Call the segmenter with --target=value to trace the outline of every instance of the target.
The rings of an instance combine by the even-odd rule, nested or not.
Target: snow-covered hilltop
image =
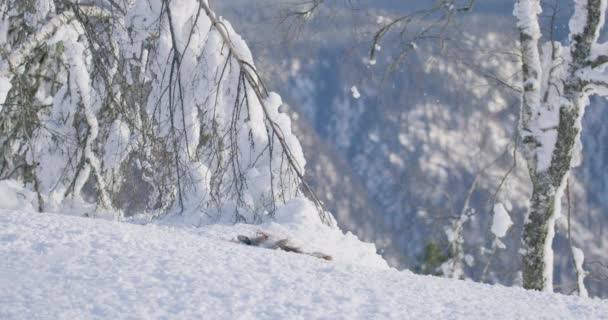
[[[255,230],[249,225],[226,226],[218,225],[201,228],[181,228],[153,225],[144,226],[61,215],[0,210],[0,319],[160,319],[391,319],[608,319],[608,301],[545,293],[416,275],[392,269],[357,265],[346,261],[327,261],[299,254],[245,246],[230,241],[239,234],[249,234]]]
[[[320,42],[299,43],[293,48],[325,47],[317,54],[294,58],[278,50],[258,68],[248,45],[236,30],[266,34],[259,26],[237,25],[244,20],[235,15],[236,29],[204,0],[0,0],[0,319],[215,318],[330,318],[461,319],[529,318],[608,319],[608,301],[586,297],[603,297],[605,277],[588,267],[592,264],[604,267],[606,233],[591,219],[585,224],[599,227],[596,238],[586,238],[591,232],[578,232],[579,208],[571,203],[570,186],[564,185],[579,135],[582,112],[574,112],[575,130],[552,142],[561,158],[558,175],[538,164],[552,179],[535,179],[536,171],[522,172],[517,150],[528,135],[514,132],[518,117],[513,106],[528,98],[526,58],[521,65],[516,42],[500,29],[513,21],[488,16],[468,22],[469,33],[450,29],[454,13],[472,10],[469,0],[441,0],[432,11],[446,23],[441,29],[458,34],[465,48],[448,52],[416,40],[394,43],[377,31],[370,57],[363,59],[364,71],[374,79],[378,68],[390,64],[388,52],[405,47],[416,66],[394,76],[393,92],[386,97],[363,78],[353,82],[361,57],[336,55],[347,41],[342,32],[323,35]],[[568,215],[560,220],[540,209],[525,215],[529,191],[538,192],[535,183],[556,182],[538,198],[552,210],[561,204],[561,192],[566,190]],[[553,291],[553,282],[560,291],[580,294],[576,297],[418,276],[391,268],[391,264],[425,274]],[[608,0],[587,0],[589,40],[598,40]],[[410,18],[382,17],[364,23],[363,34],[401,24],[405,33]],[[555,85],[555,98],[570,87],[574,109],[582,110],[588,99],[585,86]],[[593,58],[586,52],[564,82],[587,81],[577,74],[588,63],[608,66],[608,56]],[[573,261],[563,254],[553,261],[552,245],[556,226],[566,240]],[[303,24],[311,23],[323,0],[301,3],[312,8],[292,13]],[[569,273],[564,261],[576,272],[576,291],[561,275]],[[539,14],[528,6],[541,0],[518,0],[535,20]],[[554,117],[566,109],[551,98],[548,104]],[[533,135],[561,129],[534,125]],[[528,112],[523,108],[520,130],[526,130]],[[435,20],[428,17],[416,23],[424,35],[424,22]],[[536,39],[520,27],[521,39]],[[313,155],[307,174],[305,151]],[[282,85],[264,83],[268,74]],[[291,107],[271,87],[280,88]],[[345,227],[375,245],[337,227]],[[306,175],[321,177],[310,184]]]

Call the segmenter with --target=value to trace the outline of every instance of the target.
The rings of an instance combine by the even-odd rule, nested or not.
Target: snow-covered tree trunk
[[[553,264],[552,242],[554,237],[556,220],[560,217],[561,201],[571,168],[579,163],[581,121],[590,93],[605,95],[606,80],[603,74],[606,60],[605,46],[596,43],[600,30],[604,23],[606,0],[575,0],[575,12],[570,21],[570,35],[569,44],[565,46],[558,42],[549,42],[540,47],[539,42],[542,36],[537,16],[542,12],[540,0],[518,0],[515,5],[514,14],[518,20],[522,58],[523,89],[520,126],[523,145],[523,154],[527,162],[533,187],[528,214],[523,231],[523,277],[525,289],[552,290]]]

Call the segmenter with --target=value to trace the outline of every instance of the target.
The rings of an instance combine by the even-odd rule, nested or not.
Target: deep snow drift
[[[241,245],[229,241],[238,234],[254,232],[258,227],[247,225],[215,225],[199,228],[182,228],[154,225],[139,225],[59,215],[0,210],[0,319],[112,319],[116,318],[247,319],[325,318],[368,319],[374,318],[451,319],[541,319],[608,319],[608,302],[575,297],[414,275],[409,272],[399,272],[381,265],[361,266],[339,257],[334,261],[327,261],[303,255]],[[301,245],[306,250],[306,240]],[[375,261],[368,256],[367,261]]]

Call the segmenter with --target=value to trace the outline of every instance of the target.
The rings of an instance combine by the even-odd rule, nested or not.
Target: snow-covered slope
[[[250,231],[251,226],[211,226],[203,228],[181,228],[153,225],[144,226],[51,214],[37,214],[0,210],[0,319],[121,319],[125,318],[218,319],[309,319],[313,318],[336,319],[441,319],[541,319],[608,319],[608,301],[544,293],[415,275],[390,269],[371,268],[335,261],[326,261],[308,256],[240,245],[230,241],[237,233]]]

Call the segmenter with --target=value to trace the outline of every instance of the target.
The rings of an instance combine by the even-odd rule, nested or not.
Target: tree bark
[[[523,245],[525,252],[523,256],[523,282],[524,288],[529,289],[542,290],[551,286],[552,279],[548,279],[547,275],[546,264],[546,244],[550,245],[552,238],[553,227],[552,220],[556,213],[556,200],[558,196],[553,185],[542,181],[549,177],[537,177],[533,182],[533,192],[530,201],[530,205],[528,219],[524,226],[523,239]]]
[[[588,82],[581,78],[581,71],[593,65],[591,49],[597,42],[599,31],[604,24],[606,0],[574,0],[575,12],[571,20],[569,53],[564,55],[555,51],[562,46],[553,42],[551,60],[544,64],[540,62],[538,43],[540,36],[538,17],[540,11],[539,0],[518,0],[514,12],[518,20],[522,52],[523,88],[521,122],[520,132],[522,136],[524,156],[527,162],[533,188],[528,215],[524,226],[523,237],[523,284],[525,288],[552,291],[553,259],[552,245],[555,229],[555,221],[560,215],[561,200],[571,168],[577,164],[573,162],[575,154],[579,152],[576,145],[580,139],[581,119],[589,97]],[[541,74],[549,74],[545,84],[539,84]],[[557,123],[553,126],[552,120],[547,122],[547,115],[555,116]],[[550,164],[545,162],[547,152],[551,152]],[[555,144],[548,134],[556,132]],[[553,72],[560,68],[566,68],[561,72]],[[539,166],[541,156],[543,161]]]
[[[523,240],[524,255],[523,260],[523,272],[524,288],[539,290],[552,290],[552,266],[553,258],[550,249],[553,241],[555,220],[559,217],[562,196],[572,163],[576,141],[579,137],[579,129],[577,123],[581,108],[577,102],[561,107],[560,112],[559,125],[557,129],[557,142],[553,153],[550,168],[540,173],[530,171],[533,186],[533,190],[530,200],[530,206],[527,220],[524,227]],[[577,96],[573,91],[569,94]]]

